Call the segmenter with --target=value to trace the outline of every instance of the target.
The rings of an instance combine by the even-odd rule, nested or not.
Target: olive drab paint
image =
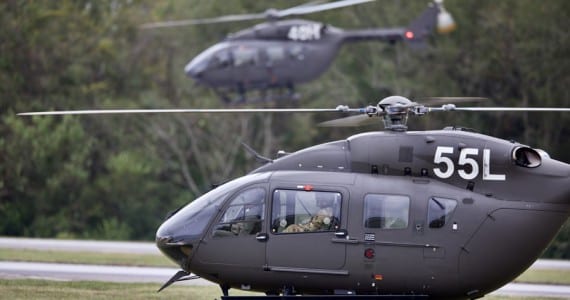
[[[268,21],[230,34],[222,41],[208,48],[193,58],[184,68],[186,74],[200,84],[214,89],[225,102],[286,99],[294,99],[299,97],[294,90],[294,86],[314,80],[327,70],[344,43],[374,40],[390,43],[404,42],[416,48],[424,46],[429,35],[437,28],[439,33],[447,33],[455,28],[453,19],[443,6],[442,1],[430,2],[427,8],[406,27],[380,28],[352,30],[345,30],[323,23],[299,19],[279,20],[284,17],[301,15],[368,2],[370,0],[345,0],[332,3],[304,5],[279,11],[272,9],[261,15],[225,16],[217,18],[153,23],[142,25],[144,29],[160,28],[187,25],[216,23],[238,20],[268,18]],[[260,99],[247,99],[247,91],[256,90],[266,91],[272,89],[276,91]],[[287,90],[284,94],[279,94],[282,88]],[[232,99],[233,94],[237,94],[237,99]]]
[[[246,286],[251,290],[275,294],[331,294],[342,291],[357,295],[383,294],[396,295],[424,295],[437,298],[472,298],[481,297],[515,278],[534,262],[570,215],[570,166],[524,145],[457,128],[448,128],[443,130],[414,132],[402,131],[368,132],[337,141],[310,147],[271,161],[247,175],[217,188],[191,203],[188,207],[205,203],[215,203],[207,217],[201,218],[203,224],[192,224],[192,215],[184,209],[165,222],[157,232],[157,246],[184,270],[220,284],[224,293],[230,288]],[[220,238],[213,233],[236,195],[255,187],[265,190],[265,212],[259,231],[254,235],[231,235]],[[317,215],[317,208],[311,197],[316,192],[338,196],[335,226],[312,230],[308,220]],[[181,221],[204,230],[193,236],[185,235],[184,227],[172,225]],[[180,247],[192,247],[192,253],[183,254]]]

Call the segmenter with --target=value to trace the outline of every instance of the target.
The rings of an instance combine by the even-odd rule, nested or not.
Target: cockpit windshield
[[[211,191],[196,199],[187,205],[162,224],[157,232],[157,236],[164,237],[169,236],[173,238],[172,242],[175,242],[200,237],[212,219],[217,213],[223,204],[225,199],[238,188],[247,183],[258,182],[268,178],[269,174],[252,174],[229,182]]]

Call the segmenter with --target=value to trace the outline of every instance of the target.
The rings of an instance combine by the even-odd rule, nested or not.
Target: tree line
[[[183,66],[198,53],[230,33],[254,24],[250,22],[143,31],[138,27],[143,23],[162,20],[213,17],[228,14],[262,12],[270,6],[281,8],[297,5],[302,1],[208,1],[90,0],[34,1],[8,0],[0,4],[0,235],[41,237],[151,240],[165,215],[210,189],[212,185],[245,174],[256,166],[256,162],[242,149],[241,142],[247,143],[264,155],[273,156],[279,150],[294,151],[316,143],[344,138],[351,134],[376,128],[342,129],[321,129],[314,125],[327,117],[319,115],[265,115],[218,117],[209,115],[44,117],[24,118],[16,116],[17,112],[60,109],[222,107],[222,103],[213,91],[197,85],[183,74]],[[374,42],[345,45],[330,68],[321,78],[297,88],[302,97],[297,104],[304,107],[334,107],[340,103],[355,107],[376,103],[385,96],[400,95],[409,97],[444,96],[468,96],[487,97],[493,100],[476,105],[569,107],[569,24],[570,2],[562,0],[541,1],[523,0],[492,1],[484,0],[471,2],[448,0],[445,5],[455,18],[458,29],[449,35],[432,37],[428,48],[417,51],[404,44],[392,45]],[[456,113],[410,120],[411,130],[437,129],[447,125],[458,125],[474,128],[483,133],[524,143],[547,151],[554,158],[570,163],[569,115],[561,113],[498,113],[478,114]],[[427,1],[386,0],[306,16],[342,28],[392,27],[407,24],[423,9]],[[567,223],[545,256],[570,258],[570,229]]]

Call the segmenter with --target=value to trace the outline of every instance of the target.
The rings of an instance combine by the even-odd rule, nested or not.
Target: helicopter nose
[[[178,265],[183,269],[188,269],[193,248],[194,248],[192,243],[182,242],[174,242],[175,239],[171,236],[156,236],[156,244],[160,251],[166,256]]]
[[[177,264],[184,270],[189,271],[192,259],[211,221],[219,211],[220,201],[226,198],[220,196],[214,190],[192,201],[185,206],[169,214],[166,220],[161,224],[156,233],[156,244],[160,251]]]
[[[187,75],[187,76],[191,77],[195,79],[200,79],[203,75],[206,69],[207,65],[208,64],[204,62],[205,61],[194,59],[188,63],[185,67],[184,70]]]
[[[157,229],[155,242],[160,251],[171,260],[177,264],[183,269],[188,269],[193,252],[194,245],[196,244],[196,238],[186,236],[175,216],[181,217],[179,212],[174,212],[166,218],[166,221]]]

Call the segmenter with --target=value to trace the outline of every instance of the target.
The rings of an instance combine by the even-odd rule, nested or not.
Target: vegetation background
[[[243,175],[257,165],[243,150],[239,142],[246,142],[266,156],[272,156],[278,150],[294,151],[313,144],[342,138],[364,129],[327,129],[314,127],[330,115],[236,115],[220,117],[204,115],[41,117],[27,118],[15,116],[17,112],[59,109],[221,107],[222,103],[212,91],[197,85],[183,74],[183,67],[190,59],[231,32],[256,24],[251,22],[140,31],[139,25],[149,22],[176,19],[215,17],[226,14],[261,12],[270,7],[283,8],[303,3],[299,1],[226,1],[78,0],[44,1],[6,0],[0,3],[0,235],[40,237],[139,240],[153,240],[156,229],[166,214],[208,190],[212,184]],[[481,105],[569,107],[570,67],[569,51],[570,1],[496,0],[463,1],[446,0],[446,7],[454,16],[459,29],[449,35],[434,37],[428,49],[414,51],[402,44],[391,45],[375,42],[345,45],[329,70],[320,79],[297,88],[302,95],[299,105],[305,107],[334,107],[339,104],[358,106],[377,103],[383,97],[396,94],[411,97],[434,96],[468,96],[487,97],[494,100]],[[449,125],[472,127],[483,133],[517,141],[546,150],[554,158],[570,163],[570,115],[562,113],[489,113],[469,114],[439,114],[410,121],[412,130],[437,129]],[[421,12],[428,1],[383,0],[307,16],[346,29],[405,25]],[[570,226],[568,222],[546,253],[546,257],[570,258]]]

